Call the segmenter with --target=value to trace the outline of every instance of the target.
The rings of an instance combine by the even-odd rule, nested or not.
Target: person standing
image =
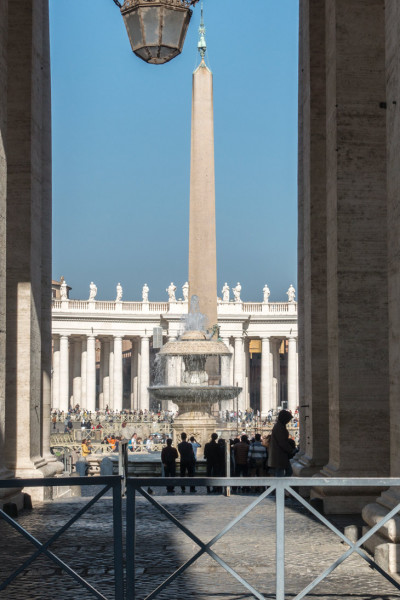
[[[178,445],[178,449],[180,457],[180,477],[193,477],[194,475],[195,459],[192,445],[187,441],[187,435],[184,431],[181,434],[181,441]],[[190,486],[190,492],[195,493],[196,491],[195,486]],[[185,493],[185,486],[182,484],[181,489],[182,493]]]
[[[220,459],[220,448],[217,442],[218,437],[218,433],[212,433],[210,442],[205,444],[204,453],[204,457],[206,461],[207,469],[207,477],[216,477],[220,475],[219,471]],[[211,487],[207,485],[207,493],[210,494],[211,492]],[[212,492],[217,493],[217,488],[213,488]]]
[[[291,466],[290,459],[295,455],[295,445],[289,439],[289,433],[286,426],[290,421],[293,418],[291,413],[286,410],[280,410],[277,421],[272,430],[268,453],[268,466],[274,470],[274,475],[277,477],[291,476],[293,472]]]
[[[241,477],[239,476],[248,477],[248,456],[249,448],[248,439],[247,435],[243,434],[240,442],[234,445],[235,473],[235,477]],[[244,491],[249,491],[245,486],[241,489]]]
[[[176,473],[176,459],[178,458],[178,454],[177,449],[172,447],[172,439],[167,439],[167,444],[162,450],[161,455],[161,459],[164,469],[164,473],[165,477],[175,477]],[[167,493],[174,493],[174,486],[167,486]]]

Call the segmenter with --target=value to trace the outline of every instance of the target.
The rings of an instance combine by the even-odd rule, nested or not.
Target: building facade
[[[103,408],[141,410],[159,407],[152,405],[147,388],[154,382],[154,358],[158,350],[153,347],[153,328],[162,328],[163,343],[176,339],[182,331],[184,315],[188,313],[188,301],[171,297],[168,302],[136,302],[83,300],[53,300],[52,319],[53,353],[52,378],[52,408],[66,411],[77,404],[91,411]],[[218,302],[218,318],[220,337],[231,351],[231,360],[222,366],[221,376],[226,385],[237,385],[242,388],[237,404],[227,403],[222,409],[245,409],[251,407],[265,415],[271,410],[284,405],[294,411],[298,407],[297,303],[293,299],[288,302],[277,302],[250,303],[239,300]],[[180,381],[181,365],[177,357],[167,372],[168,382]]]

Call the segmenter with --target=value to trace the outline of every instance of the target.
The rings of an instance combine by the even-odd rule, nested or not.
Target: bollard
[[[76,462],[76,472],[79,476],[84,477],[87,475],[89,466],[86,460],[81,458],[81,459]]]

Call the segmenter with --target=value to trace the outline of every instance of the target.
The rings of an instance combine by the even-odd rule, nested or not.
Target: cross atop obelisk
[[[189,291],[190,297],[195,294],[199,297],[200,305],[200,311],[207,316],[209,330],[217,323],[217,288],[216,255],[215,202],[214,141],[213,106],[213,76],[205,61],[206,45],[204,19],[202,2],[198,48],[201,58],[200,64],[193,73],[192,92],[191,164],[190,183],[190,214],[189,237]]]

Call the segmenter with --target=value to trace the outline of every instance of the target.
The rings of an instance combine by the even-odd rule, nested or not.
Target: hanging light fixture
[[[181,54],[192,13],[191,6],[195,5],[199,0],[125,0],[122,4],[117,0],[112,0],[120,8],[124,21],[133,52],[144,61],[151,64],[164,64]]]

